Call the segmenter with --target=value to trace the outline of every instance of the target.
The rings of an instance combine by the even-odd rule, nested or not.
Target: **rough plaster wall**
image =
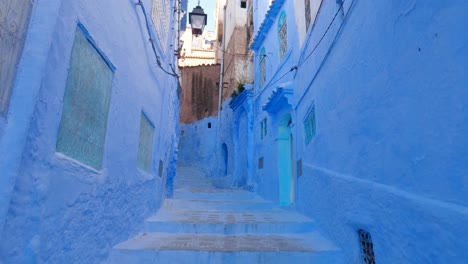
[[[298,71],[294,83],[294,114],[296,159],[303,160],[303,174],[298,180],[297,208],[316,219],[319,227],[341,247],[350,263],[359,262],[358,228],[364,228],[372,234],[377,263],[459,263],[468,260],[466,240],[460,238],[468,237],[467,190],[466,164],[468,164],[468,152],[462,146],[468,145],[468,124],[466,120],[467,84],[466,65],[468,36],[460,22],[468,11],[468,4],[464,1],[439,2],[411,1],[374,2],[355,0],[353,9],[349,10],[350,1],[346,3],[345,9],[348,19],[332,50],[328,53],[342,19],[338,17],[319,47]],[[336,1],[323,1],[317,24],[302,47],[293,47],[301,53],[290,55],[293,62],[280,64],[278,69],[287,69],[309,54],[327,28],[337,9]],[[259,177],[259,192],[269,198],[275,198],[275,173],[265,161],[265,169]],[[309,145],[305,145],[303,119],[314,102],[316,111],[317,134]],[[256,149],[257,156],[276,151],[272,146],[274,138],[268,139]],[[264,105],[268,96],[269,86],[257,98],[257,109]],[[277,44],[273,42],[276,32],[270,31],[265,42],[268,51]],[[262,113],[258,115],[256,123],[260,122]],[[273,176],[271,181],[262,180]]]
[[[209,66],[185,67],[181,68],[181,83],[182,89],[180,115],[180,123],[191,123],[202,119],[208,117],[217,115],[218,103],[218,88],[216,83],[219,83],[220,65],[213,65]]]
[[[212,117],[210,118],[206,118],[190,124],[182,124],[180,127],[180,134],[179,157],[178,164],[184,166],[196,166],[204,169],[211,173],[212,169],[208,164],[213,164],[216,158],[214,154],[217,150],[215,149],[216,141],[217,119]],[[211,123],[211,128],[208,127],[208,123]]]
[[[224,177],[223,169],[222,144],[226,144],[227,148],[227,174],[223,183],[225,188],[232,186],[235,181],[233,176],[235,160],[234,139],[234,114],[229,105],[230,100],[226,100],[223,104],[220,116],[220,124],[218,128],[217,118],[206,118],[190,124],[182,124],[180,128],[180,138],[178,164],[182,166],[196,166],[204,169],[207,175],[215,177]],[[211,123],[211,128],[208,128],[208,123]]]
[[[151,50],[140,9],[131,2],[115,3],[111,1],[84,1],[62,4],[58,15],[51,46],[37,46],[36,56],[47,56],[47,66],[42,73],[41,90],[36,101],[20,169],[15,181],[15,186],[0,244],[0,259],[6,263],[98,263],[105,259],[112,246],[134,234],[146,217],[155,212],[162,199],[166,176],[174,171],[174,157],[177,151],[178,103],[175,79],[154,68],[154,55]],[[64,90],[77,21],[83,23],[99,46],[117,68],[114,76],[102,170],[96,171],[54,151],[62,109]],[[155,124],[154,158],[151,173],[147,173],[137,168],[137,154],[140,116],[143,110]],[[164,161],[165,167],[162,179],[157,176],[157,164],[160,159]],[[163,58],[163,66],[169,58]],[[150,1],[144,1],[148,8]]]
[[[20,70],[17,73],[9,104],[9,109],[6,119],[0,118],[0,170],[2,174],[0,178],[0,230],[2,229],[8,209],[10,203],[11,193],[14,187],[14,182],[20,166],[22,153],[27,136],[29,127],[30,119],[34,109],[34,103],[40,87],[40,83],[43,77],[43,72],[47,64],[47,52],[52,41],[53,30],[56,23],[56,18],[60,3],[56,0],[52,0],[47,2],[42,2],[34,5],[22,56],[18,66]],[[14,120],[14,122],[6,122],[6,120]]]
[[[236,27],[231,38],[228,43],[226,48],[224,70],[225,74],[224,81],[226,83],[223,92],[223,101],[232,94],[232,92],[238,90],[238,84],[240,83],[244,84],[248,83],[252,83],[252,75],[250,66],[251,64],[248,54],[247,31],[245,25],[240,27]]]

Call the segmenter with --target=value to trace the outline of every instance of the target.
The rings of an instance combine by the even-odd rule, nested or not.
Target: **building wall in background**
[[[204,66],[186,67],[181,68],[181,83],[182,89],[180,111],[180,123],[190,123],[209,117],[217,115],[218,111],[218,89],[220,65],[202,65]]]
[[[468,222],[466,193],[468,182],[466,171],[468,152],[462,146],[468,145],[468,124],[466,119],[467,85],[466,64],[468,36],[459,22],[468,9],[464,1],[441,2],[428,4],[424,1],[367,2],[359,0],[345,1],[343,9],[334,1],[311,1],[311,5],[321,2],[314,24],[306,31],[305,20],[296,18],[304,4],[293,1],[273,1],[269,12],[272,23],[269,29],[260,27],[257,41],[253,46],[256,53],[255,72],[259,76],[259,54],[263,46],[266,51],[266,82],[262,87],[256,79],[255,94],[255,125],[251,133],[255,134],[254,159],[263,158],[263,169],[257,169],[259,193],[268,198],[280,202],[281,183],[279,173],[282,162],[278,153],[282,119],[288,112],[291,116],[290,128],[294,145],[294,181],[295,207],[317,220],[318,225],[341,247],[350,263],[361,261],[358,234],[358,229],[364,229],[372,235],[377,262],[434,263],[459,262],[468,259],[465,249],[467,243],[457,238],[468,236]],[[288,16],[288,50],[282,60],[279,56],[277,20],[283,10]],[[266,117],[269,129],[265,138],[260,138],[261,124]],[[311,132],[312,123],[315,118],[315,131]]]

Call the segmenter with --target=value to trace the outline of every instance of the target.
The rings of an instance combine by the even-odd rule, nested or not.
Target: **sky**
[[[199,0],[200,1],[200,5],[204,10],[204,12],[208,15],[207,22],[205,29],[209,31],[214,31],[215,27],[214,26],[214,17],[216,5],[216,0]],[[198,0],[190,0],[188,2],[188,12],[191,12],[198,4]],[[188,17],[187,19],[187,24],[188,22]]]

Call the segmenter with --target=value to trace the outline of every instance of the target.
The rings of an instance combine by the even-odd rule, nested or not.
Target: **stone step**
[[[276,205],[274,203],[267,201],[263,199],[239,200],[203,200],[199,199],[195,200],[181,199],[166,199],[163,204],[163,207],[169,209],[176,209],[187,210],[185,209],[196,210],[202,208],[206,210],[231,210],[235,211],[240,210],[257,210],[272,209]]]
[[[309,232],[313,230],[315,225],[313,220],[300,214],[280,209],[250,210],[242,211],[200,210],[174,210],[163,208],[156,213],[156,215],[147,219],[145,223],[146,231],[151,232],[191,233],[224,234],[257,234],[280,233],[294,233]]]
[[[240,263],[244,264],[253,263],[298,263],[327,263],[340,264],[340,253],[334,245],[316,232],[302,234],[264,235],[243,235],[229,236],[223,235],[189,234],[143,233],[134,238],[119,244],[115,246],[109,259],[109,263],[176,263],[180,264],[205,263]]]
[[[216,200],[220,201],[233,200],[248,200],[257,199],[260,197],[255,193],[243,190],[219,189],[211,188],[213,189],[197,188],[192,188],[186,187],[188,188],[183,188],[175,189],[174,193],[173,198],[179,199],[202,200]]]

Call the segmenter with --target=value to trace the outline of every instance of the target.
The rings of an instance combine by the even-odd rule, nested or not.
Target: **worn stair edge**
[[[291,233],[300,233],[314,231],[314,226],[310,223],[239,223],[235,224],[217,223],[196,223],[188,222],[184,223],[164,222],[151,221],[145,223],[145,230],[149,232],[162,232],[185,233],[200,233],[223,234],[237,234],[241,233],[250,234],[268,234]]]
[[[206,210],[231,210],[235,211],[248,210],[258,210],[271,209],[276,206],[271,202],[260,199],[250,200],[226,200],[222,201],[197,199],[192,200],[182,199],[166,199],[163,204],[163,208],[175,210],[194,210],[202,208]]]
[[[329,241],[316,232],[302,234],[264,235],[239,235],[235,236],[198,234],[199,235],[189,234],[145,233],[115,246],[109,263],[315,263],[341,263],[340,251]]]

